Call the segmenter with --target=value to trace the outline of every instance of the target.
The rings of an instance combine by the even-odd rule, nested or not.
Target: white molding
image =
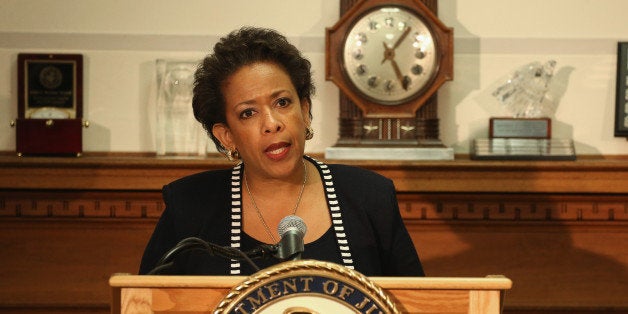
[[[147,50],[166,51],[208,51],[219,39],[220,35],[170,35],[148,34],[115,34],[93,33],[38,33],[0,32],[0,48],[21,50],[26,49],[100,50],[143,51]],[[459,37],[454,40],[455,54],[543,54],[558,55],[587,54],[616,54],[617,42],[628,40],[620,38],[595,38],[591,39],[561,38],[485,38]],[[289,37],[289,40],[305,53],[324,53],[325,47],[325,39],[323,34],[319,36],[309,36]]]

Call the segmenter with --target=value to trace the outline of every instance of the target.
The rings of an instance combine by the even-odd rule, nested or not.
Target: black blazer
[[[325,165],[306,156],[306,159],[316,165],[322,178],[331,178],[342,217],[341,229],[346,236],[354,269],[368,276],[425,276],[418,255],[400,216],[394,185],[391,180],[371,171],[356,167],[341,165]],[[189,237],[199,237],[209,242],[223,246],[230,246],[232,190],[230,183],[234,176],[232,169],[201,172],[175,181],[163,187],[163,196],[166,207],[145,250],[140,267],[139,274],[146,274],[153,268],[161,256],[183,239]],[[169,273],[176,274],[219,275],[229,275],[230,262],[224,259],[203,254],[190,254],[177,259],[175,266]],[[336,245],[332,242],[324,249],[308,250],[308,243],[301,258],[331,261],[339,264],[343,263]],[[321,171],[324,166],[331,171],[331,177]]]

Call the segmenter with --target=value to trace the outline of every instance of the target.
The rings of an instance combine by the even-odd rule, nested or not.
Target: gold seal
[[[232,313],[236,314],[259,313],[353,313],[399,313],[393,301],[382,289],[367,277],[356,271],[334,263],[310,260],[300,260],[282,263],[262,270],[252,275],[232,289],[220,302],[214,313]]]

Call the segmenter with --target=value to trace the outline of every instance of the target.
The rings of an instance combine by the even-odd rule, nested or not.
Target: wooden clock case
[[[447,81],[453,79],[453,29],[447,27],[436,16],[437,2],[433,0],[394,0],[390,1],[380,0],[365,0],[361,1],[341,0],[341,17],[335,25],[326,29],[326,79],[335,83],[340,88],[340,134],[337,146],[358,146],[362,147],[377,146],[381,147],[400,146],[404,147],[433,146],[442,146],[439,139],[437,111],[437,91]],[[438,59],[439,67],[437,73],[421,94],[405,103],[393,106],[376,103],[358,93],[345,74],[342,57],[343,44],[347,33],[354,21],[375,8],[383,6],[400,6],[415,12],[430,28],[435,37],[439,53]],[[369,132],[376,128],[379,132]]]
[[[87,125],[83,120],[83,105],[82,82],[83,60],[82,55],[70,54],[18,54],[18,117],[15,122],[16,132],[16,152],[18,156],[29,155],[57,155],[80,156],[82,152],[82,128]],[[58,63],[71,65],[72,71],[71,77],[72,81],[71,91],[64,90],[65,95],[71,93],[72,110],[74,114],[69,118],[60,119],[56,118],[31,118],[27,116],[27,109],[31,105],[29,95],[34,87],[29,84],[29,70],[29,62],[54,64]]]

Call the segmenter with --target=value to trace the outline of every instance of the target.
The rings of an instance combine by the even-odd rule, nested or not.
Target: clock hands
[[[407,27],[399,38],[394,45],[392,49],[396,49],[407,36],[409,33],[411,29],[410,27]]]
[[[406,80],[402,74],[397,63],[394,58],[395,56],[395,50],[407,36],[412,28],[407,27],[391,48],[383,41],[384,51],[384,58],[381,63],[383,64],[386,60],[389,60],[392,66],[394,71],[397,78],[401,84],[404,90],[407,90],[409,86],[409,80]]]
[[[390,48],[384,41],[383,43],[384,49],[384,58],[381,63],[383,64],[386,60],[389,60],[392,66],[396,76],[400,83],[401,83],[404,90],[407,90],[408,86],[407,82],[404,78],[394,58],[395,56],[395,52],[394,48]]]
[[[382,65],[386,60],[393,60],[394,58],[395,52],[394,54],[394,49],[389,47],[385,42],[382,42],[384,47],[384,58],[381,62]]]
[[[403,89],[406,90],[408,89],[408,83],[404,78],[398,66],[398,65],[394,59],[391,59],[390,61],[394,71],[398,79],[402,85]]]

